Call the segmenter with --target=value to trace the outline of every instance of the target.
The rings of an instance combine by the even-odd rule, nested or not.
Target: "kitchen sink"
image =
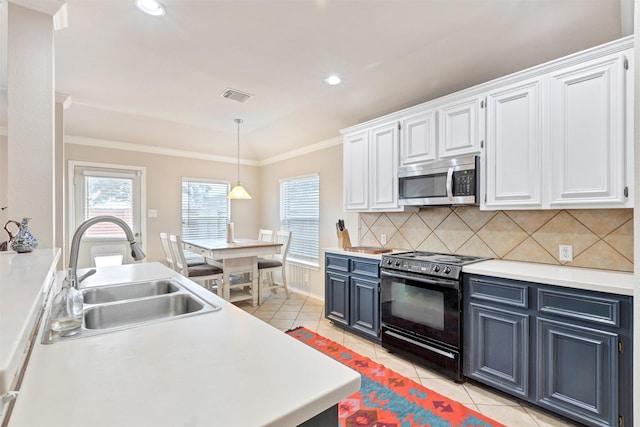
[[[82,289],[83,299],[83,323],[77,334],[69,336],[62,336],[51,329],[51,322],[50,311],[46,323],[46,328],[42,340],[43,345],[66,340],[93,336],[125,329],[140,327],[151,324],[219,311],[220,307],[199,296],[188,288],[196,285],[181,276],[164,279],[113,284]]]
[[[108,329],[147,322],[160,319],[192,313],[202,310],[204,307],[202,303],[197,301],[191,296],[183,294],[177,295],[168,295],[152,298],[147,298],[129,301],[116,304],[107,304],[89,308],[84,313],[84,327],[91,330],[98,329]]]
[[[83,298],[85,304],[96,304],[160,295],[173,293],[179,290],[179,286],[174,279],[163,279],[159,280],[149,281],[134,283],[129,283],[91,288],[82,290]]]

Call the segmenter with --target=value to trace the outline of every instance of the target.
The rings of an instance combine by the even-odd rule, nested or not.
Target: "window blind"
[[[288,258],[317,263],[319,258],[319,175],[310,176],[280,180],[280,220],[282,230],[291,231],[291,238]]]
[[[229,191],[229,183],[212,181],[198,180],[183,177],[182,184],[182,239],[192,238],[201,239],[219,239],[226,238],[226,230],[230,215],[230,206],[229,201],[226,197]]]

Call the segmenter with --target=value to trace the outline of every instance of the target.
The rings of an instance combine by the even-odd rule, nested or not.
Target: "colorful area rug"
[[[419,426],[442,427],[493,427],[504,426],[484,416],[405,377],[366,357],[362,356],[339,344],[302,327],[286,332],[290,335],[355,370],[361,374],[361,389],[339,403],[339,419],[341,427],[415,427]]]

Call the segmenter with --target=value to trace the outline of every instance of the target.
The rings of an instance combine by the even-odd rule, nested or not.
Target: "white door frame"
[[[67,201],[68,205],[67,214],[67,227],[69,231],[69,238],[67,242],[68,247],[72,241],[76,226],[74,222],[75,212],[75,196],[74,185],[75,167],[86,167],[120,169],[132,170],[140,173],[140,229],[142,237],[142,249],[146,254],[147,246],[146,201],[146,167],[129,165],[101,163],[84,161],[68,160],[67,193]],[[70,247],[65,248],[65,253],[69,253]]]

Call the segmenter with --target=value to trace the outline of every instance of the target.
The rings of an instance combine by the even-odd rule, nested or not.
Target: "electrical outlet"
[[[153,209],[149,209],[148,212],[148,217],[151,218],[156,218],[158,214],[157,210]]]
[[[573,249],[572,245],[560,245],[559,248],[559,260],[562,261],[573,261]]]
[[[387,235],[385,234],[381,234],[380,237],[380,242],[383,246],[384,245],[387,243]]]

